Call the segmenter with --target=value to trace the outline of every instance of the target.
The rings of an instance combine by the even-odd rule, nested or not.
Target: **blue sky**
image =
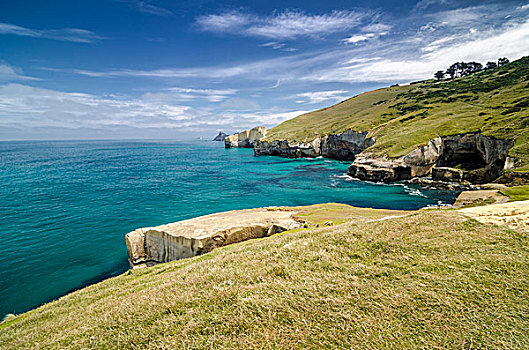
[[[219,130],[231,132],[258,125],[270,127],[302,113],[324,107],[367,90],[431,77],[434,72],[456,61],[469,60],[484,62],[505,56],[513,60],[529,54],[529,1],[400,0],[338,1],[189,1],[149,0],[51,1],[7,0],[0,2],[0,140],[20,139],[177,138],[212,137]]]

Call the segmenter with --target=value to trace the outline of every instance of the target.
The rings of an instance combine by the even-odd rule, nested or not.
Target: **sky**
[[[219,130],[231,133],[259,125],[271,127],[303,113],[326,107],[365,91],[390,85],[431,78],[435,72],[457,61],[494,61],[501,56],[513,60],[529,55],[529,1],[491,0],[487,1],[459,0],[355,0],[302,1],[298,0],[217,1],[209,0],[172,1],[168,0],[78,0],[74,1],[4,0],[0,2],[0,140],[97,139],[162,139],[213,138]]]

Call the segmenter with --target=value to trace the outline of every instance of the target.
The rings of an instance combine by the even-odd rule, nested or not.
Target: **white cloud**
[[[82,93],[69,93],[17,84],[0,85],[0,125],[7,126],[40,127],[57,127],[75,129],[84,127],[99,128],[110,126],[151,127],[178,128],[187,123],[198,123],[196,111],[189,107],[160,101],[154,102],[145,99],[118,98],[110,96],[101,97]]]
[[[305,79],[315,79],[323,81],[366,82],[383,82],[410,81],[419,79],[430,78],[436,70],[445,68],[455,61],[477,61],[482,62],[493,61],[500,57],[508,57],[512,59],[517,59],[529,53],[529,19],[523,23],[508,25],[502,29],[485,31],[473,33],[466,32],[459,35],[439,39],[422,48],[423,54],[414,59],[392,59],[388,57],[371,62],[361,63],[356,63],[333,68],[311,76]]]
[[[37,38],[54,39],[52,40],[67,41],[81,43],[92,43],[103,39],[103,37],[99,36],[93,32],[88,30],[75,28],[67,28],[46,30],[32,29],[6,23],[0,23],[0,34],[9,34],[13,35]]]
[[[370,39],[378,37],[378,35],[374,33],[365,33],[367,34],[362,34],[352,35],[349,37],[343,40],[345,43],[352,44],[358,44],[358,43],[366,41]]]
[[[222,14],[216,14],[201,16],[196,19],[196,23],[200,26],[202,30],[207,31],[224,33],[225,32],[233,32],[237,30],[241,29],[245,27],[254,21],[258,21],[258,17],[247,14],[244,14],[240,12],[226,12]]]
[[[274,49],[281,49],[285,47],[286,45],[286,44],[278,42],[273,41],[271,42],[264,43],[258,46],[265,47],[270,47]]]
[[[457,35],[449,35],[451,36],[441,38],[433,41],[426,46],[420,49],[424,52],[431,52],[439,49],[441,46],[446,44],[452,42],[457,39]]]
[[[174,14],[169,10],[152,4],[152,1],[148,0],[121,0],[127,2],[128,2],[130,6],[134,8],[140,12],[160,16],[171,16]]]
[[[319,103],[327,101],[332,101],[337,102],[346,99],[349,92],[344,90],[332,90],[328,91],[324,91],[312,92],[300,93],[295,96],[303,99],[295,101],[298,103],[307,103],[312,104]]]
[[[368,32],[385,33],[389,32],[389,30],[393,27],[390,25],[385,23],[375,22],[370,24],[363,27],[362,30],[364,32]]]
[[[226,116],[226,118],[236,118],[242,124],[243,128],[247,128],[252,127],[258,125],[268,127],[272,127],[277,125],[287,120],[294,118],[298,116],[310,112],[306,110],[295,110],[297,111],[281,112],[265,111],[254,113],[249,113]]]
[[[143,99],[148,99],[153,101],[157,100],[170,101],[182,101],[203,100],[209,102],[221,102],[238,91],[235,89],[198,89],[190,88],[172,87],[160,92],[150,93],[143,94]]]
[[[420,0],[416,5],[415,9],[421,10],[426,9],[433,6],[442,5],[447,3],[449,1],[447,0]]]
[[[18,71],[14,68],[6,64],[1,64],[0,62],[0,83],[5,82],[15,81],[28,80],[39,80],[39,79],[31,77],[25,76],[19,69]]]
[[[152,129],[166,130],[171,128],[175,132],[206,129],[240,130],[258,125],[271,127],[285,120],[306,112],[306,111],[283,111],[273,108],[257,112],[215,111],[204,108],[196,108],[175,103],[169,96],[148,94],[135,98],[123,96],[99,96],[83,93],[70,93],[12,83],[0,86],[0,135],[6,130],[19,130],[18,138],[28,130],[66,130],[61,133],[59,137],[88,137],[82,133],[78,135],[82,130],[120,131],[133,129],[137,131],[131,135],[143,135],[141,130]],[[190,90],[201,93],[206,90]],[[171,135],[171,132],[163,131],[165,135]]]
[[[318,37],[338,32],[342,32],[362,24],[362,23],[373,14],[368,12],[345,11],[334,11],[327,14],[311,15],[298,11],[287,11],[266,17],[261,17],[249,14],[238,12],[228,12],[221,14],[207,15],[196,18],[196,23],[202,30],[219,33],[228,33],[238,35],[254,36],[279,40],[293,39],[300,36],[311,37]]]
[[[250,100],[242,98],[236,97],[234,97],[227,100],[221,104],[221,107],[226,110],[255,110],[261,108],[261,107],[257,102]]]

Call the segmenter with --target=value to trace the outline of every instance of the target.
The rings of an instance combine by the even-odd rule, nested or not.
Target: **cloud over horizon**
[[[70,93],[33,87],[15,83],[0,85],[0,128],[54,128],[70,130],[81,129],[98,129],[119,130],[124,128],[147,129],[194,129],[202,127],[212,130],[222,129],[228,131],[238,130],[241,126],[250,127],[257,123],[270,127],[291,117],[304,113],[306,111],[281,111],[276,108],[252,112],[236,113],[228,111],[220,114],[204,108],[194,108],[177,102],[170,95],[146,93],[137,98],[125,96],[99,96],[83,93]],[[225,92],[178,88],[177,91],[213,96],[220,93],[226,93],[223,97],[234,94],[230,89]]]

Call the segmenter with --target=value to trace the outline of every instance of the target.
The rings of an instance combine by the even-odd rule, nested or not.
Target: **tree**
[[[456,77],[460,77],[472,74],[483,70],[483,66],[481,63],[472,61],[474,62],[457,62],[453,64],[446,70],[446,74],[450,76],[452,79]]]
[[[441,70],[437,71],[434,75],[434,77],[438,80],[440,80],[444,78],[445,74],[445,72]]]
[[[498,61],[497,65],[499,66],[499,67],[504,65],[510,62],[509,61],[506,57],[502,57],[504,58],[499,58]]]
[[[456,76],[457,70],[457,64],[452,64],[448,69],[447,67],[446,74],[450,76],[451,80],[452,79]]]
[[[480,71],[483,70],[483,65],[480,63],[476,62],[472,61],[474,62],[463,63],[463,75],[467,75],[475,73]]]
[[[486,63],[485,69],[495,69],[497,67],[497,63],[496,62],[492,62],[490,61]]]

